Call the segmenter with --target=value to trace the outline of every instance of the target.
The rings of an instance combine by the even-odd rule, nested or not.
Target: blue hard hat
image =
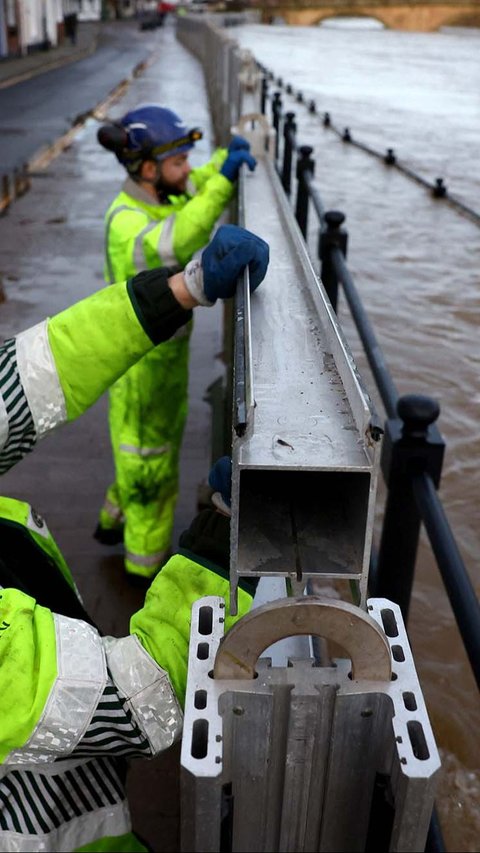
[[[99,132],[98,137],[101,144],[114,151],[118,159],[130,172],[135,173],[145,159],[152,159],[159,162],[170,156],[191,150],[195,142],[202,138],[202,132],[197,128],[189,129],[178,115],[171,110],[156,104],[143,104],[128,112],[114,126],[102,128]]]

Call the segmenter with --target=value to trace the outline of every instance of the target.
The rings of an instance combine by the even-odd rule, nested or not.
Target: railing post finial
[[[348,235],[346,230],[342,226],[345,220],[345,216],[343,212],[335,210],[328,210],[324,216],[324,225],[321,229],[319,237],[318,254],[321,264],[321,279],[334,310],[337,311],[338,297],[338,281],[334,265],[332,262],[331,251],[333,247],[338,247],[346,258],[347,251]]]

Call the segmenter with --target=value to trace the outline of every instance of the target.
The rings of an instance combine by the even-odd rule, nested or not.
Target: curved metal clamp
[[[299,635],[309,635],[320,636],[333,641],[342,647],[352,662],[352,680],[390,681],[392,672],[390,647],[386,638],[376,622],[359,608],[347,602],[324,599],[319,596],[308,595],[301,598],[287,598],[268,603],[251,611],[232,627],[219,646],[214,665],[214,679],[254,679],[255,667],[260,654],[273,643],[286,638]]]

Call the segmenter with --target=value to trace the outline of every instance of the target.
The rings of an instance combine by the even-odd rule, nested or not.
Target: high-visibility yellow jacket
[[[131,178],[127,178],[121,191],[115,198],[107,211],[105,219],[105,244],[106,248],[105,279],[108,284],[133,275],[140,270],[163,266],[173,269],[184,267],[194,254],[208,243],[213,227],[233,195],[235,185],[218,171],[227,155],[226,149],[218,149],[208,163],[191,171],[186,194],[168,196],[167,203],[154,203],[151,197]]]
[[[122,529],[125,549],[124,568],[129,573],[151,579],[155,576],[171,548],[175,509],[179,484],[179,457],[188,406],[189,337],[192,324],[183,327],[175,337],[147,354],[112,386],[109,397],[109,430],[115,468],[115,481],[109,486],[99,517],[100,530]],[[121,191],[112,202],[105,216],[105,279],[108,285],[142,271],[159,267],[183,268],[196,252],[208,243],[213,228],[232,196],[235,185],[219,172],[228,151],[219,148],[208,163],[191,171],[186,192],[180,195],[171,195],[162,202],[155,201],[137,182],[127,178]]]
[[[6,341],[0,349],[0,473],[4,472],[22,458],[43,435],[67,421],[74,419],[90,406],[131,366],[158,344],[168,339],[192,317],[192,312],[183,310],[168,287],[168,269],[147,272],[92,295],[50,319],[46,320]]]
[[[153,756],[172,744],[181,732],[186,675],[190,611],[193,601],[204,595],[223,595],[228,605],[228,582],[211,566],[184,555],[174,555],[150,587],[143,608],[132,617],[129,635],[122,638],[102,637],[90,622],[71,614],[67,606],[58,612],[47,604],[51,584],[25,571],[21,584],[4,583],[12,574],[0,546],[0,742],[0,850],[57,851],[90,850],[144,850],[132,833],[124,787],[124,757],[139,755]],[[0,349],[0,468],[5,470],[21,458],[48,431],[81,414],[127,368],[191,317],[176,302],[166,283],[167,273],[160,270],[103,290],[6,342]],[[51,568],[57,567],[59,584],[74,591],[72,578],[42,519],[23,502],[0,499],[0,530],[19,531],[25,548],[30,548],[29,566],[36,565],[35,553],[41,552]],[[247,610],[252,597],[242,590],[239,597],[239,614]],[[39,590],[35,598],[25,590],[33,585]]]

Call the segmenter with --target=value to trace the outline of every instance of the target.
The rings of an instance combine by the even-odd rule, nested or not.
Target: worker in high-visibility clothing
[[[218,149],[206,165],[192,170],[188,160],[189,152],[202,134],[198,129],[189,129],[173,111],[155,104],[146,104],[130,111],[116,124],[102,127],[97,135],[101,144],[114,152],[129,174],[122,189],[108,209],[105,220],[105,276],[107,283],[123,279],[142,270],[159,266],[182,267],[208,242],[214,225],[230,200],[242,163],[252,170],[257,163],[249,151],[249,143],[241,137],[234,137],[228,149]],[[152,351],[123,376],[110,390],[109,424],[116,479],[107,491],[95,535],[104,544],[114,544],[123,540],[125,549],[124,566],[130,577],[151,579],[163,565],[170,551],[175,507],[178,494],[179,456],[188,406],[188,375],[190,324],[183,327],[175,337]]]
[[[228,615],[229,522],[210,509],[201,514],[181,538],[182,552],[172,557],[151,585],[142,608],[132,616],[129,636],[118,638],[101,636],[79,601],[70,572],[43,519],[26,504],[12,499],[0,498],[0,851],[138,851],[147,849],[132,831],[125,791],[126,759],[133,756],[151,757],[170,746],[180,736],[186,679],[191,604],[201,595],[224,595]],[[80,415],[132,364],[190,320],[192,307],[232,296],[238,276],[248,264],[253,289],[263,280],[268,262],[268,247],[261,239],[233,225],[221,228],[200,259],[187,266],[184,273],[168,277],[166,269],[144,272],[123,283],[115,284],[7,341],[0,349],[0,471],[5,471],[21,459],[47,432]],[[239,596],[239,616],[250,607],[252,589],[244,587]],[[222,460],[214,470],[224,493],[227,460]]]

